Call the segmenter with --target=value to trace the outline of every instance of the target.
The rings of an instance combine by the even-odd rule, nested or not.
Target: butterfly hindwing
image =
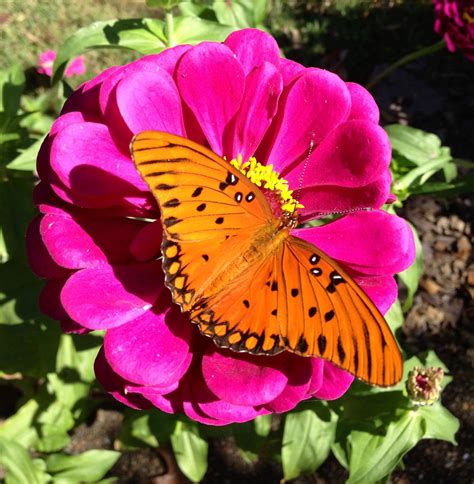
[[[317,248],[298,238],[291,236],[283,243],[282,255],[279,259],[281,266],[278,272],[278,307],[280,334],[284,346],[293,351],[304,356],[321,356],[369,383],[384,386],[391,386],[400,380],[402,373],[402,360],[398,346],[385,320],[370,299],[342,268]]]
[[[218,346],[232,349],[234,351],[265,355],[274,355],[284,350],[279,334],[279,328],[276,309],[277,305],[277,294],[275,286],[274,257],[268,257],[258,264],[249,268],[237,278],[223,291],[210,297],[205,308],[197,308],[191,312],[191,319],[198,324],[203,333],[212,336]]]

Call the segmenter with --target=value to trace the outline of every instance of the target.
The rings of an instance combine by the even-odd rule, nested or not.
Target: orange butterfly
[[[275,217],[269,203],[259,188],[231,164],[203,146],[178,136],[156,131],[145,131],[134,137],[131,147],[134,162],[159,204],[164,232],[162,247],[165,281],[181,311],[189,311],[191,320],[220,347],[260,355],[274,355],[285,350],[304,356],[324,358],[370,384],[389,386],[401,381],[403,361],[398,346],[384,318],[368,297],[340,266],[316,247],[290,234],[290,229],[296,225],[296,217],[285,211],[281,217]]]

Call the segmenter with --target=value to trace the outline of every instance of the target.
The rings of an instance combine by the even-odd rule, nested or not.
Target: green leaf
[[[0,71],[0,111],[2,111],[9,116],[14,116],[17,112],[20,106],[20,100],[25,88],[25,75],[21,66],[22,65],[17,64],[6,70]]]
[[[441,140],[434,134],[426,132],[422,130],[403,125],[395,124],[384,127],[389,136],[393,150],[412,162],[416,165],[420,166],[430,161],[438,159],[441,155]]]
[[[326,459],[329,454],[331,446],[334,440],[336,424],[336,420],[333,414],[325,407],[321,404],[318,412],[310,409],[289,413],[286,417],[283,435],[282,452],[282,459],[284,478],[287,480],[295,478],[300,475],[310,473],[317,469]]]
[[[13,440],[25,447],[30,447],[34,445],[38,439],[38,434],[37,429],[32,425],[40,407],[39,402],[35,399],[31,399],[24,404],[11,416],[0,424],[0,438]]]
[[[36,159],[40,148],[43,142],[46,137],[46,135],[37,140],[31,145],[27,148],[21,151],[19,155],[7,165],[7,169],[26,171],[34,171],[36,164]]]
[[[412,305],[414,296],[418,288],[419,282],[424,270],[423,254],[421,241],[415,228],[412,224],[409,223],[411,229],[414,237],[416,255],[414,263],[404,271],[397,275],[407,288],[408,292],[407,297],[402,308],[405,313]]]
[[[447,441],[455,445],[457,444],[455,437],[456,432],[459,430],[459,420],[444,407],[443,407],[439,401],[430,406],[424,406],[417,409],[418,414],[424,419],[426,425],[424,438],[430,438]]]
[[[384,317],[393,333],[395,333],[397,329],[401,328],[404,322],[404,318],[401,304],[398,298],[391,307]]]
[[[54,370],[54,364],[60,332],[58,325],[52,322],[47,324],[31,323],[27,323],[18,325],[10,326],[0,324],[0,370],[5,373],[12,374],[18,372],[25,376],[36,378],[42,378],[49,372]]]
[[[78,455],[53,454],[46,459],[46,467],[48,472],[53,475],[54,481],[63,480],[67,480],[71,482],[95,482],[101,479],[112,467],[120,457],[120,452],[105,450],[90,450]]]
[[[171,442],[173,450],[175,454],[178,465],[182,472],[193,482],[199,482],[204,476],[207,470],[207,463],[208,445],[206,441],[200,437],[196,426],[182,422],[177,422],[175,430],[171,437]]]
[[[100,21],[78,30],[64,42],[58,51],[53,70],[53,83],[57,83],[62,77],[68,62],[74,57],[89,50],[101,48],[119,48],[137,51],[142,54],[158,53],[166,47],[162,21],[154,19],[134,19]]]
[[[256,417],[254,421],[255,431],[258,436],[263,437],[267,437],[271,431],[272,417],[271,415],[263,415]]]
[[[0,226],[2,229],[8,254],[8,258],[13,259],[18,263],[23,262],[26,269],[26,253],[25,234],[30,223],[36,212],[31,200],[33,187],[33,181],[32,176],[20,176],[12,175],[0,182]],[[7,283],[2,275],[0,278],[0,287],[8,286],[10,282],[15,283],[11,280]],[[29,275],[24,277],[31,279],[31,270],[28,269]],[[12,274],[15,280],[15,273]]]
[[[267,0],[233,0],[232,2],[219,0],[213,1],[213,9],[215,12],[218,22],[222,24],[234,26],[238,28],[257,27],[262,25],[267,12]]]
[[[0,465],[6,469],[6,475],[5,484],[20,484],[24,483],[33,484],[41,484],[49,481],[48,474],[41,471],[35,463],[26,449],[16,442],[0,437]]]
[[[150,427],[150,414],[144,414],[140,412],[139,414],[135,414],[133,419],[131,422],[131,427],[130,432],[131,436],[140,441],[148,446],[154,447],[158,447],[159,443],[157,438],[152,433]]]
[[[363,431],[353,430],[349,437],[349,472],[348,484],[376,482],[388,476],[398,464],[404,455],[417,444],[424,434],[424,426],[423,419],[414,411],[407,411],[398,419],[389,424],[385,434],[375,434]]]
[[[0,332],[6,331],[1,325],[6,324],[10,325],[20,323],[26,321],[31,321],[40,316],[38,308],[38,298],[42,283],[36,276],[34,276],[28,266],[13,261],[9,261],[0,265]],[[26,346],[30,346],[27,341],[28,335],[22,333],[16,336],[21,336]],[[11,245],[8,241],[8,252],[11,252]],[[3,236],[10,235],[9,233],[5,231]],[[8,348],[10,353],[14,348]],[[4,345],[0,340],[0,347]],[[7,362],[3,361],[0,365]],[[21,351],[19,347],[16,350]],[[6,227],[11,229],[14,227]]]
[[[70,410],[60,401],[56,400],[51,403],[37,418],[36,423],[40,429],[40,440],[35,444],[35,449],[41,452],[48,453],[59,451],[67,445],[70,441],[68,433],[74,426],[75,421]]]
[[[456,196],[462,194],[470,194],[474,193],[474,173],[468,173],[468,174],[452,182],[435,182],[427,183],[421,186],[414,187],[411,191],[414,194],[428,194],[443,197]]]
[[[196,44],[205,41],[212,41],[221,42],[232,32],[236,30],[236,27],[224,25],[211,21],[202,19],[197,17],[176,17],[174,20],[174,32],[175,42],[178,44]]]
[[[56,362],[56,372],[47,375],[48,387],[49,393],[54,393],[64,406],[70,409],[74,408],[78,402],[82,401],[87,399],[94,376],[92,372],[94,361],[102,341],[101,338],[93,335],[88,335],[91,343],[91,347],[82,352],[77,352],[76,345],[82,338],[75,338],[71,335],[61,335]]]
[[[443,167],[443,171],[446,182],[451,182],[456,178],[458,173],[457,166],[454,162],[450,162]]]
[[[146,3],[147,7],[152,8],[161,8],[167,10],[171,10],[172,8],[180,3],[180,0],[146,0]]]

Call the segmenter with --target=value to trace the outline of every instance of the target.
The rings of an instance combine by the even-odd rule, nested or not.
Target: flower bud
[[[408,375],[406,386],[408,394],[413,403],[417,405],[432,405],[439,397],[441,389],[441,384],[443,377],[443,369],[431,367],[427,368],[415,367]]]

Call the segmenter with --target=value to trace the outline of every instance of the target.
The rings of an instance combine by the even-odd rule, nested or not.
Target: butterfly
[[[341,266],[312,244],[290,234],[297,220],[286,212],[277,218],[262,191],[234,166],[205,147],[182,137],[159,131],[145,131],[135,136],[131,144],[132,157],[139,172],[148,185],[160,208],[163,228],[162,254],[166,285],[171,291],[173,300],[186,312],[204,335],[211,337],[218,347],[259,355],[274,355],[286,350],[302,356],[323,358],[370,384],[390,387],[401,380],[403,361],[398,346],[384,318],[370,299]]]

